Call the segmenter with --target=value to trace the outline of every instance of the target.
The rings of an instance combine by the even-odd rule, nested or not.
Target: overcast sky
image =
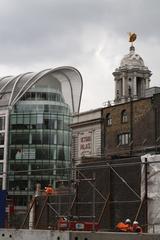
[[[136,32],[138,36],[135,45],[136,51],[144,60],[145,65],[149,67],[153,74],[151,78],[151,86],[160,86],[160,32],[159,28],[160,20],[160,0],[137,0],[133,1],[127,0],[0,0],[0,76],[13,75],[29,71],[38,71],[46,68],[67,65],[73,66],[81,72],[84,83],[81,111],[102,107],[105,101],[114,99],[114,81],[112,73],[119,64],[122,57],[129,52],[128,32]]]

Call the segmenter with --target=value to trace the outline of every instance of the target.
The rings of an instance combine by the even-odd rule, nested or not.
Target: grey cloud
[[[105,67],[105,62],[112,67],[117,55],[125,54],[127,47],[127,32],[134,31],[138,34],[138,43],[142,50],[142,58],[146,48],[152,44],[158,47],[160,36],[159,26],[160,18],[159,12],[160,6],[160,0],[139,0],[135,1],[121,0],[1,0],[0,5],[0,64],[10,66],[8,67],[28,68],[28,66],[51,64],[73,65],[84,72],[84,76],[88,76],[85,80],[92,84],[92,80],[95,75],[93,71],[105,71],[99,75],[104,76],[112,79],[111,73],[106,76]],[[104,64],[103,69],[101,66],[101,58],[96,58],[97,51],[98,47],[102,48],[101,55],[103,58]],[[94,81],[98,81],[98,74],[96,74]],[[91,70],[93,73],[91,79],[89,79]],[[106,81],[113,83],[113,79],[109,80]],[[153,58],[157,61],[158,55]],[[153,54],[157,54],[155,48]],[[145,41],[145,48],[142,47]],[[94,58],[95,62],[90,63]],[[112,73],[114,69],[109,69]]]
[[[88,29],[91,27],[95,28],[95,35],[98,28],[102,28],[107,31],[114,31],[115,35],[123,37],[129,31],[137,31],[143,38],[151,36],[159,37],[159,32],[157,31],[159,22],[159,11],[160,2],[155,0],[151,2],[143,0],[137,1],[129,1],[125,0],[119,1],[113,0],[103,1],[91,0],[68,0],[64,1],[60,0],[36,0],[32,1],[22,0],[24,1],[18,0],[11,1],[7,0],[2,0],[7,2],[3,5],[2,5],[0,17],[0,43],[1,41],[0,49],[3,54],[3,48],[7,53],[7,51],[12,53],[12,49],[17,49],[17,56],[23,56],[27,52],[36,53],[40,47],[52,52],[55,47],[55,50],[56,57],[58,48],[60,52],[65,50],[67,54],[67,49],[74,44],[80,45],[82,35],[84,30]],[[4,57],[7,58],[8,54]]]

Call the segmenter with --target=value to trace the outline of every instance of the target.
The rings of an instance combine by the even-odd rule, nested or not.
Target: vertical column
[[[114,82],[115,80],[115,100],[117,100],[117,96],[118,84],[118,80],[115,76]]]
[[[142,78],[141,81],[141,92],[143,98],[145,95],[146,83],[144,78]]]
[[[125,76],[123,74],[122,81],[122,96],[125,97]]]
[[[33,190],[35,191],[35,187],[33,184],[33,188],[32,190],[31,177],[31,172],[32,168],[31,167],[31,163],[29,163],[28,166],[28,191]]]
[[[133,97],[136,98],[137,98],[137,78],[136,74],[134,74],[133,81]]]
[[[4,155],[3,170],[3,178],[2,189],[5,190],[6,190],[7,184],[7,168],[8,152],[8,138],[9,132],[8,134],[9,128],[9,111],[8,109],[4,115],[5,117],[5,135],[4,150]]]
[[[122,78],[121,82],[122,86],[121,97],[121,102],[125,102],[126,90],[126,80],[125,75],[126,74],[122,73]]]
[[[149,77],[146,77],[145,81],[146,87],[147,90],[150,86],[148,85],[150,85],[150,81]]]
[[[95,140],[95,130],[94,128],[91,132],[91,155],[95,155],[96,154],[96,150],[94,149],[96,149]]]
[[[133,94],[133,82],[131,76],[129,76],[128,79],[127,91],[127,95],[129,99],[130,99]]]

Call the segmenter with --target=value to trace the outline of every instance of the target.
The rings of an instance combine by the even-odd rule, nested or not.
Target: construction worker
[[[66,217],[60,217],[57,222],[57,229],[62,230],[67,230],[68,226],[68,221]]]
[[[136,221],[133,222],[132,230],[133,228],[133,232],[142,233],[143,232],[141,227],[140,227],[138,222]]]
[[[124,232],[132,232],[131,220],[130,219],[126,219],[125,222],[121,222],[116,225],[116,228],[119,230],[117,231]]]
[[[126,232],[133,232],[132,223],[131,225],[131,220],[129,218],[125,220],[126,228]]]
[[[53,194],[54,193],[54,189],[53,188],[50,183],[46,188],[45,186],[45,192],[48,194]]]

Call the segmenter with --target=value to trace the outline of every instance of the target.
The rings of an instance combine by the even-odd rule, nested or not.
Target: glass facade
[[[51,89],[45,89],[38,85],[34,86],[27,92],[23,96],[17,103],[12,110],[10,114],[9,125],[8,148],[8,176],[7,180],[9,195],[14,201],[17,206],[25,206],[33,194],[36,184],[40,183],[42,189],[49,184],[52,184],[53,188],[56,184],[56,180],[67,180],[69,176],[70,159],[71,135],[70,125],[71,121],[71,116],[69,106],[64,101],[62,94],[59,90]],[[4,135],[0,132],[0,142],[4,143]],[[4,124],[0,121],[0,127]],[[0,158],[1,156],[1,150],[0,152]]]

